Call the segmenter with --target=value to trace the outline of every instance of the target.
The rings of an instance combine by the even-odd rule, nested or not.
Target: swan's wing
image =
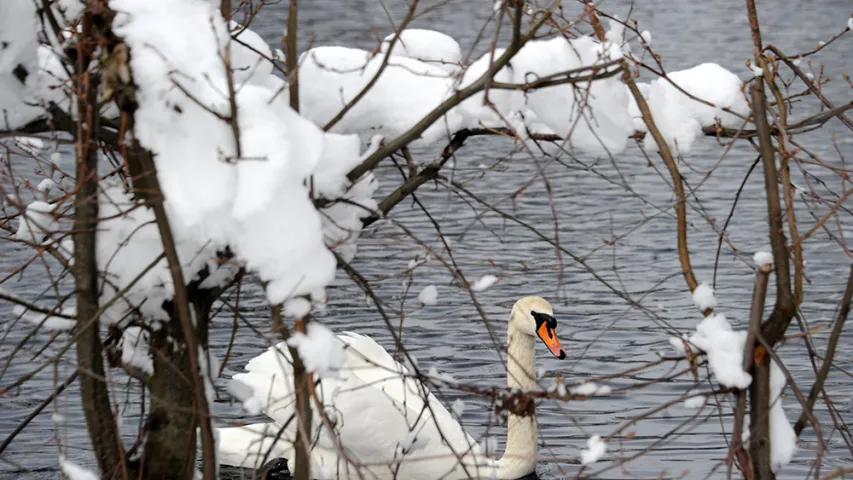
[[[347,345],[347,359],[346,368],[368,385],[372,385],[406,408],[407,420],[412,424],[417,421],[418,431],[426,434],[439,443],[442,436],[457,452],[465,452],[472,449],[479,453],[477,444],[439,400],[418,380],[410,376],[409,371],[392,357],[386,350],[369,337],[351,332],[345,332],[337,337]],[[436,423],[441,427],[441,431],[436,427]]]

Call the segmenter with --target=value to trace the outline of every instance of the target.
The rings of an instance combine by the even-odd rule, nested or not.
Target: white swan
[[[508,418],[506,450],[503,457],[496,461],[488,456],[465,431],[447,409],[380,346],[368,337],[351,333],[336,336],[346,347],[347,361],[338,378],[323,378],[315,388],[329,419],[335,422],[333,433],[323,423],[315,407],[312,421],[314,445],[311,454],[313,478],[370,479],[403,478],[417,480],[476,478],[518,479],[534,473],[537,459],[537,424],[534,412],[522,417],[511,413]],[[255,398],[273,422],[219,429],[219,463],[258,469],[265,461],[280,457],[294,460],[295,421],[291,421],[294,411],[290,358],[285,344],[280,344],[248,362],[245,373],[234,375],[234,380],[250,387]],[[521,298],[514,304],[509,318],[507,384],[512,389],[535,390],[535,336],[539,337],[554,355],[562,359],[566,354],[555,334],[556,323],[550,304],[539,296]]]

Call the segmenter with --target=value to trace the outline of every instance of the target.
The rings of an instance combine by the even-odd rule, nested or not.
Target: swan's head
[[[538,296],[529,296],[520,299],[514,304],[510,318],[510,327],[523,334],[539,337],[555,357],[563,359],[567,356],[556,334],[557,321],[554,317],[552,307],[548,301]]]

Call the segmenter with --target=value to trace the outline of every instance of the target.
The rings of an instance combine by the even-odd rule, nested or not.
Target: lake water
[[[692,304],[678,265],[669,178],[657,157],[652,168],[635,145],[615,159],[539,159],[552,189],[550,202],[534,161],[503,139],[475,138],[458,153],[452,175],[476,195],[552,238],[557,230],[562,248],[581,256],[610,288],[527,228],[501,218],[469,199],[427,183],[416,196],[439,223],[461,273],[472,281],[487,273],[501,276],[499,283],[476,297],[502,340],[509,308],[518,297],[536,293],[552,300],[568,360],[553,359],[540,346],[538,364],[572,382],[616,374],[671,353],[668,336],[693,330],[701,317]],[[573,463],[591,434],[607,435],[639,415],[697,388],[689,376],[658,382],[675,371],[671,364],[601,381],[615,390],[611,396],[567,403],[543,402],[537,406],[541,427],[540,474],[549,478],[596,476],[602,478],[722,478],[731,418],[710,406],[700,411],[676,404],[639,421],[610,443],[606,460],[583,470]],[[505,384],[504,366],[470,297],[441,263],[433,260],[415,269],[405,300],[408,261],[424,254],[424,247],[392,222],[380,222],[363,234],[353,266],[365,276],[382,299],[403,312],[403,341],[424,368],[433,366],[463,382],[486,386]],[[717,62],[746,79],[752,50],[744,1],[682,2],[644,0],[633,5],[631,16],[652,33],[652,44],[670,72],[704,62]],[[717,236],[707,219],[723,222],[755,154],[745,142],[734,147],[701,186],[705,173],[716,165],[724,151],[714,139],[702,139],[679,167],[700,201],[691,201],[689,240],[694,269],[700,282],[712,279]],[[744,328],[753,282],[752,252],[768,248],[763,176],[759,166],[747,182],[728,230],[731,245],[723,244],[717,278],[719,308],[736,327]],[[56,428],[50,409],[35,419],[0,458],[0,478],[57,478],[57,436],[73,460],[92,462],[76,389],[71,386],[56,408],[66,419]],[[823,0],[807,4],[796,0],[759,1],[764,39],[789,52],[809,50],[843,29],[853,9],[849,0]],[[379,2],[372,0],[315,0],[300,7],[301,46],[338,44],[366,48],[374,47],[373,27],[385,35],[391,28]],[[813,327],[832,320],[846,280],[851,258],[821,230],[805,244],[808,281],[802,315]],[[322,321],[336,330],[352,330],[372,336],[391,351],[391,335],[360,289],[341,274],[329,292],[330,303]],[[413,26],[442,30],[479,56],[488,44],[473,45],[478,31],[491,13],[492,0],[456,0],[416,20]],[[0,438],[4,438],[72,369],[73,357],[29,381],[16,397],[0,397]],[[823,91],[838,104],[851,100],[851,90],[838,74],[852,70],[850,33],[816,57],[834,79]],[[853,159],[853,137],[835,120],[824,131],[799,137],[810,150],[832,165],[841,166],[840,154]],[[391,215],[430,248],[441,253],[443,246],[432,223],[416,204],[406,200]],[[821,403],[816,411],[828,443],[821,472],[853,464],[852,456]],[[16,353],[0,384],[10,383],[56,350],[63,340],[39,353],[49,334],[40,332],[28,349]],[[45,288],[44,269],[37,264],[2,287],[47,304],[56,297]],[[793,340],[778,351],[801,388],[807,393],[814,373],[801,340]],[[253,26],[272,44],[278,44],[285,25],[286,2],[265,7]],[[241,311],[261,332],[269,330],[268,307],[254,282],[242,292]],[[237,336],[226,377],[263,349],[265,341],[244,326]],[[447,391],[447,400],[466,399],[465,425],[478,438],[490,423],[489,405],[478,399]],[[853,406],[853,383],[842,371],[834,371],[825,387],[844,419]],[[783,470],[781,478],[803,478],[812,468],[817,438],[807,429],[794,462]],[[210,333],[213,354],[222,359],[231,334],[231,315],[227,312],[216,318]],[[133,434],[138,424],[138,386],[120,396],[125,434]],[[0,274],[5,275],[29,258],[31,251],[5,242],[0,260]],[[0,348],[0,358],[8,359],[28,330],[19,325],[5,333]],[[849,209],[827,225],[834,236],[853,236]],[[835,358],[839,368],[853,365],[853,346],[845,333]],[[438,286],[438,305],[421,308],[416,295],[427,285]],[[378,174],[386,194],[400,178],[395,169],[383,167]],[[601,3],[603,9],[627,18],[632,4],[621,0]],[[222,397],[213,410],[224,419],[237,419],[240,413]],[[825,170],[808,167],[821,180],[837,193],[844,186]],[[797,201],[801,233],[814,223],[806,203]],[[789,419],[795,420],[801,410],[789,390],[784,402]],[[398,0],[385,2],[396,21],[401,18],[406,6]],[[625,292],[648,310],[632,308],[609,288]],[[0,323],[11,327],[11,306],[0,303]],[[812,102],[793,111],[796,119],[818,109]],[[414,152],[419,161],[433,159],[435,148]],[[825,351],[826,331],[814,338],[819,353]],[[708,389],[707,372],[701,371],[702,389]],[[20,172],[29,167],[20,159],[13,160]],[[510,195],[529,183],[529,187],[513,199]],[[504,429],[494,428],[503,446]],[[604,243],[615,236],[621,237],[613,246]],[[767,305],[773,304],[771,283]],[[731,411],[722,397],[723,412]]]

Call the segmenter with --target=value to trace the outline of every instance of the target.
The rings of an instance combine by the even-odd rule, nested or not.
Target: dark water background
[[[561,262],[554,248],[528,230],[468,204],[445,189],[426,184],[417,195],[451,243],[453,257],[466,278],[473,280],[486,273],[503,276],[492,289],[476,295],[502,338],[509,306],[520,296],[537,293],[552,300],[570,360],[561,362],[540,351],[539,364],[573,382],[634,368],[670,352],[667,339],[675,331],[690,332],[701,318],[693,306],[678,266],[674,219],[655,208],[670,209],[673,200],[668,185],[633,146],[615,160],[622,175],[637,195],[625,191],[614,165],[605,158],[589,169],[574,160],[541,162],[551,186],[561,245],[585,259],[603,279],[649,308],[656,319],[630,306],[563,254]],[[405,305],[403,341],[426,368],[432,365],[462,381],[483,385],[504,384],[504,368],[466,291],[455,285],[449,272],[436,260],[416,268]],[[731,431],[731,418],[720,420],[715,408],[706,407],[695,422],[689,419],[698,412],[677,404],[628,428],[635,436],[610,443],[607,459],[634,457],[655,442],[655,449],[619,467],[603,461],[583,474],[601,471],[602,478],[721,477],[724,469],[712,473],[728,450],[723,432]],[[743,1],[687,2],[641,0],[629,15],[653,34],[652,45],[670,71],[714,61],[747,79],[746,59],[753,53]],[[590,434],[606,435],[630,419],[695,388],[689,377],[628,391],[618,389],[658,379],[670,372],[668,366],[602,382],[618,390],[612,396],[562,404],[543,402],[539,405],[543,462],[540,472],[554,478],[577,475],[579,467],[566,461],[578,457]],[[513,200],[508,197],[536,176],[536,166],[525,154],[508,155],[513,145],[500,139],[473,139],[458,153],[453,175],[475,193],[553,238],[555,229],[551,206],[540,178]],[[711,280],[717,236],[704,217],[725,220],[738,187],[755,156],[745,143],[739,143],[699,188],[705,172],[715,166],[723,151],[713,139],[699,140],[680,168],[701,201],[689,210],[689,238],[694,268],[700,281]],[[719,308],[737,328],[745,325],[752,288],[752,253],[768,246],[762,174],[759,166],[747,183],[728,231],[733,246],[723,245],[717,281]],[[66,422],[55,427],[51,408],[35,419],[0,458],[0,478],[57,478],[57,437],[70,458],[85,464],[92,461],[76,388],[71,387],[56,406]],[[375,45],[374,28],[386,36],[392,27],[377,0],[317,0],[300,3],[301,46],[334,44],[370,48]],[[848,0],[758,2],[764,38],[787,52],[810,50],[844,28],[853,8]],[[400,306],[408,263],[425,249],[390,223],[382,223],[363,234],[354,267],[367,277],[380,297]],[[804,244],[808,279],[803,315],[813,326],[830,322],[843,289],[851,259],[822,231]],[[341,273],[329,293],[331,301],[323,320],[336,330],[353,330],[370,335],[391,350],[391,337],[362,292]],[[447,32],[478,56],[487,49],[487,42],[474,45],[477,32],[492,12],[492,0],[455,0],[416,20],[413,25]],[[0,397],[0,439],[5,437],[72,370],[73,356],[27,383],[16,398]],[[851,100],[851,90],[837,74],[853,70],[850,33],[815,57],[834,79],[823,91],[838,104]],[[798,137],[817,155],[839,167],[842,155],[853,157],[853,137],[835,120],[820,132]],[[405,201],[394,210],[393,217],[438,252],[443,247],[430,221],[417,205]],[[64,339],[38,354],[49,337],[42,331],[26,350],[16,353],[0,385],[14,380],[57,351]],[[56,297],[46,289],[45,270],[36,265],[2,287],[48,305]],[[285,3],[267,6],[252,26],[274,45],[278,44],[287,20]],[[793,341],[778,352],[806,391],[814,374],[801,342]],[[268,310],[260,290],[253,284],[243,290],[241,311],[260,331],[268,331]],[[226,377],[263,349],[264,340],[243,327],[237,337]],[[853,380],[835,370],[825,386],[846,421],[853,403]],[[13,323],[10,304],[0,304],[0,324],[5,329],[0,355],[5,362],[29,329]],[[815,448],[814,433],[806,430],[793,464],[784,469],[781,478],[802,478],[810,470]],[[465,426],[478,437],[490,422],[485,402],[466,396]],[[853,459],[836,431],[828,441],[822,471],[853,464]],[[123,431],[132,436],[138,424],[138,386],[116,399],[123,407]],[[231,314],[225,312],[212,325],[211,347],[222,358],[231,333]],[[30,250],[4,242],[0,256],[0,274],[5,275],[30,257]],[[439,287],[438,305],[421,309],[415,297],[427,284]],[[853,363],[850,335],[845,333],[835,360],[845,370]],[[601,2],[601,9],[627,17],[632,6],[623,0]],[[398,181],[397,171],[386,167],[379,172],[384,193]],[[814,223],[804,202],[797,202],[802,233]],[[240,417],[236,407],[222,401],[214,412],[226,419]],[[395,21],[401,19],[405,8],[400,0],[385,2]],[[836,176],[811,168],[837,192],[844,189]],[[828,437],[832,424],[822,403],[816,412]],[[852,234],[850,213],[842,213],[840,227],[848,239]],[[800,414],[795,398],[784,398],[789,419]],[[812,102],[792,113],[797,119],[818,108]],[[21,173],[33,168],[18,157],[12,160]],[[422,161],[432,159],[435,150],[414,152]],[[825,350],[826,332],[815,339],[819,351]],[[613,247],[603,241],[630,232]],[[588,166],[595,159],[579,158]]]

